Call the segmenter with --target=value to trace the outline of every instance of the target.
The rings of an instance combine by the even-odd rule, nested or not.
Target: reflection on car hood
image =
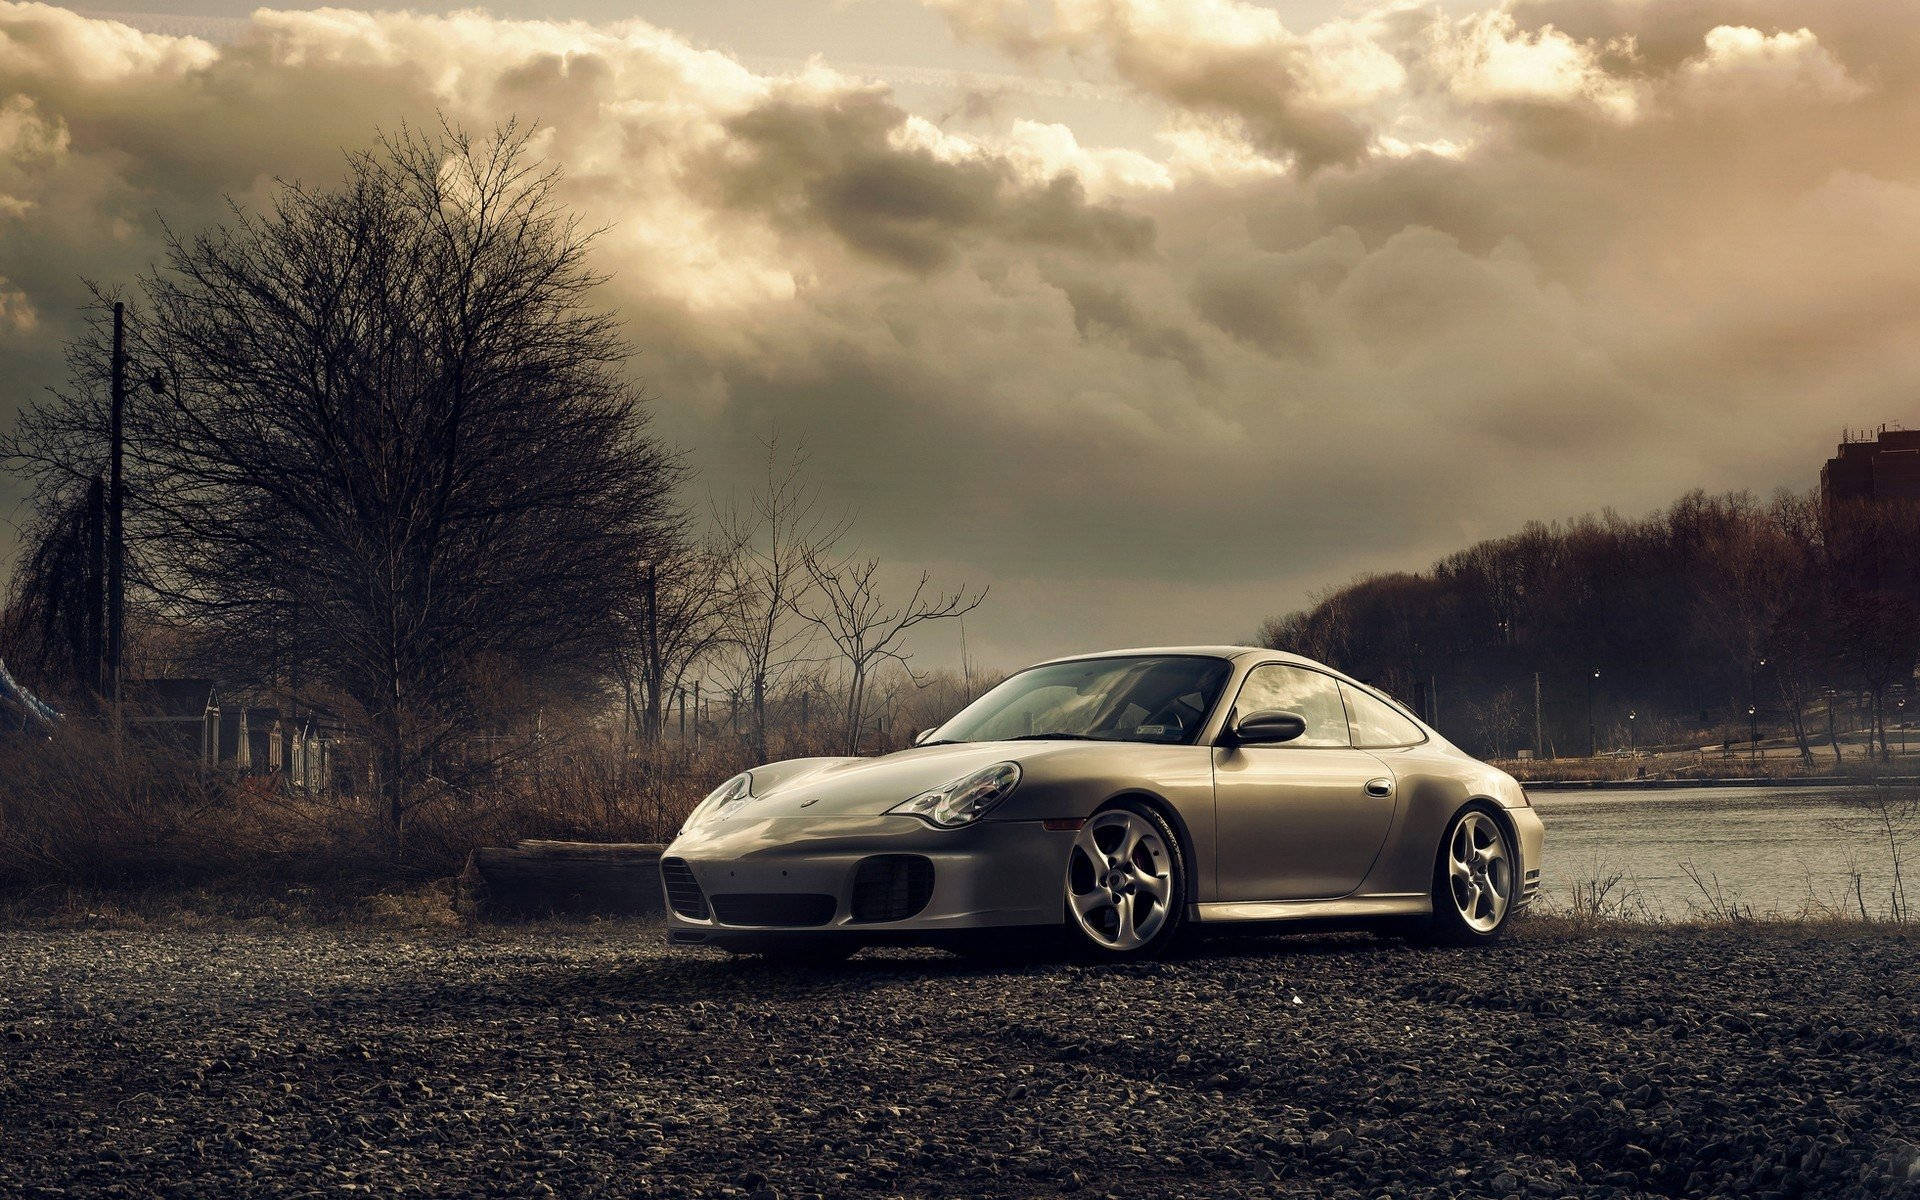
[[[916,747],[877,757],[795,759],[753,769],[754,800],[736,811],[727,822],[813,815],[878,814],[916,795],[1003,760],[1026,763],[1076,750],[1108,754],[1118,745],[1068,741],[1002,741]]]

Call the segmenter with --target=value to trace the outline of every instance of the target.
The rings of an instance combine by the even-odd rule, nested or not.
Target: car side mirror
[[[1306,729],[1305,719],[1296,713],[1269,710],[1251,713],[1237,722],[1232,728],[1232,739],[1235,744],[1256,745],[1278,744],[1294,740],[1303,735]]]
[[[930,727],[919,731],[913,736],[912,745],[918,746],[927,740],[936,730]]]

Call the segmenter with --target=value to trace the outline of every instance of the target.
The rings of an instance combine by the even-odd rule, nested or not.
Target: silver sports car
[[[1463,753],[1389,697],[1328,667],[1291,654],[1242,646],[1127,650],[1051,661],[1016,673],[907,749],[873,758],[809,758],[767,764],[729,779],[698,805],[660,860],[672,941],[772,954],[838,956],[870,942],[939,942],[963,948],[1002,944],[1013,930],[1060,929],[1099,956],[1157,955],[1189,928],[1301,920],[1390,922],[1403,931],[1459,944],[1491,941],[1537,888],[1544,827],[1514,778]]]

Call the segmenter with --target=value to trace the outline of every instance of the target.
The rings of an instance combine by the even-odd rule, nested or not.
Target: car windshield
[[[1197,656],[1129,656],[1086,659],[1043,665],[1015,674],[968,706],[933,734],[930,741],[957,742],[1055,738],[1184,744],[1194,741],[1232,668],[1227,660]]]

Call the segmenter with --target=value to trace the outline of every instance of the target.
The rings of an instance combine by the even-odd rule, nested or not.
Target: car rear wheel
[[[1449,824],[1437,856],[1433,884],[1433,915],[1426,931],[1429,940],[1454,945],[1483,944],[1498,939],[1514,909],[1517,873],[1515,849],[1505,828],[1488,805],[1476,802],[1461,809]]]
[[[1185,916],[1186,870],[1178,840],[1165,818],[1145,803],[1122,801],[1093,815],[1079,831],[1070,850],[1066,878],[1066,925],[1073,939],[1099,957],[1142,958],[1163,954],[1179,933]]]

